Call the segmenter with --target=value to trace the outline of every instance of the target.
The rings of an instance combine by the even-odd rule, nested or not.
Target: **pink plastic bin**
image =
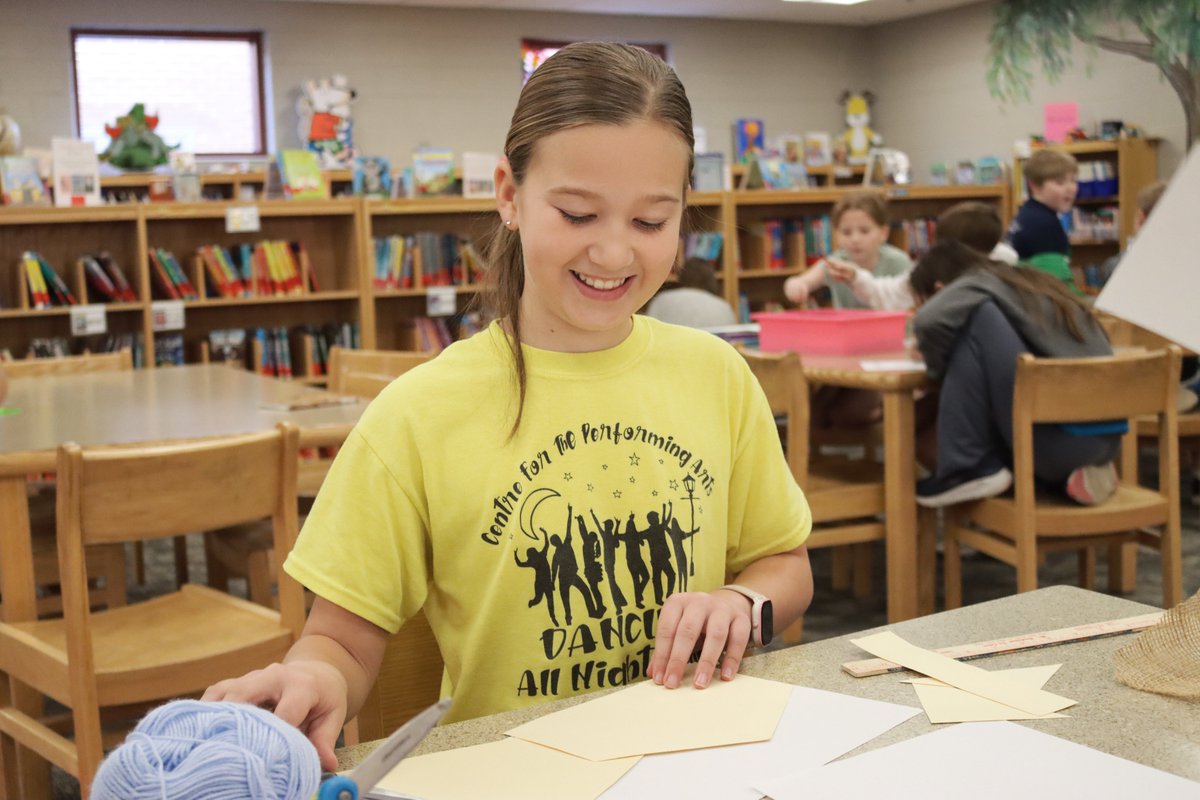
[[[759,348],[767,352],[793,351],[802,354],[825,355],[847,355],[898,351],[903,349],[906,323],[908,312],[899,312],[845,309],[814,309],[777,312],[763,312],[750,315],[760,324]]]

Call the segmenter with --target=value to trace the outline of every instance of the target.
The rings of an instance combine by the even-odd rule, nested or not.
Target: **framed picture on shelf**
[[[832,147],[830,134],[826,132],[807,132],[804,137],[804,161],[807,166],[811,167],[826,166],[832,163]]]
[[[911,181],[911,166],[909,158],[904,152],[889,148],[871,148],[863,175],[863,186],[870,187],[884,187],[902,185],[908,185]]]

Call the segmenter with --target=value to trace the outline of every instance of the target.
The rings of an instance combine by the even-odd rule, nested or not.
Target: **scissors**
[[[323,781],[317,793],[316,800],[365,800],[368,792],[424,739],[449,709],[451,700],[445,699],[427,708],[398,729],[353,770],[346,775],[335,775]]]

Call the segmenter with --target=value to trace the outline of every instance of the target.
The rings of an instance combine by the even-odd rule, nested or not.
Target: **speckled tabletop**
[[[854,679],[839,668],[842,663],[870,657],[849,641],[866,633],[889,629],[916,645],[932,649],[1144,614],[1157,609],[1146,605],[1069,586],[1056,586],[853,634],[754,656],[744,662],[743,673],[795,684],[906,705],[920,706],[910,685],[900,683],[906,672]],[[1200,704],[1138,691],[1115,682],[1111,654],[1131,640],[1131,634],[1106,638],[990,657],[974,663],[991,670],[1059,663],[1064,664],[1046,685],[1047,690],[1079,701],[1064,718],[1022,723],[1040,731],[1200,782]],[[415,753],[421,754],[497,740],[513,726],[589,698],[579,697],[452,724],[435,729]],[[848,757],[935,730],[921,714],[851,752]],[[341,768],[350,769],[374,747],[372,742],[339,751]]]

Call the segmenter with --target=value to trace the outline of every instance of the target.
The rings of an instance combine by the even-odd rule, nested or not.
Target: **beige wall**
[[[342,72],[360,94],[354,108],[358,149],[406,161],[417,145],[444,145],[456,150],[500,151],[520,85],[519,44],[520,38],[606,38],[666,42],[693,101],[696,124],[706,128],[711,148],[730,151],[732,120],[745,116],[765,117],[767,136],[840,126],[841,113],[835,99],[843,86],[867,85],[869,74],[865,30],[848,28],[595,15],[439,10],[385,6],[208,0],[194,3],[177,0],[132,0],[125,2],[0,0],[0,102],[22,125],[26,145],[47,145],[51,136],[71,133],[70,26],[96,26],[183,29],[260,29],[266,34],[276,144],[297,145],[295,103],[298,85],[305,79]]]
[[[1005,106],[989,95],[986,82],[987,43],[992,21],[992,2],[907,20],[870,30],[874,91],[881,97],[873,114],[888,142],[910,154],[918,183],[928,181],[930,163],[991,155],[1010,160],[1014,140],[1042,130],[1042,106],[1048,102],[1078,102],[1081,126],[1089,130],[1098,119],[1122,119],[1166,140],[1160,145],[1159,174],[1166,178],[1178,165],[1185,150],[1185,123],[1181,105],[1156,68],[1130,57],[1098,51],[1091,60],[1092,70],[1088,73],[1089,51],[1076,45],[1073,66],[1055,85],[1040,77],[1032,84],[1029,101]]]
[[[551,13],[438,10],[368,5],[257,2],[250,0],[129,0],[125,2],[0,0],[0,102],[22,125],[26,145],[41,145],[71,131],[69,32],[71,25],[181,29],[258,29],[266,32],[275,141],[280,146],[296,145],[295,88],[305,79],[344,72],[360,94],[354,108],[358,148],[404,162],[416,146],[434,144],[462,150],[499,151],[519,86],[517,51],[519,38],[610,38],[667,42],[713,149],[730,150],[730,123],[739,116],[762,116],[769,137],[788,132],[842,129],[842,113],[835,100],[844,88],[870,88],[879,96],[873,122],[890,144],[909,152],[924,183],[930,162],[986,155],[1009,157],[1014,139],[1041,128],[1041,104],[1055,100],[1078,100],[1083,123],[1111,117],[1134,121],[1165,140],[1160,167],[1167,175],[1183,154],[1183,115],[1173,92],[1158,77],[1157,70],[1128,57],[1099,53],[1089,78],[1081,50],[1076,67],[1055,87],[1038,80],[1029,103],[1004,107],[988,95],[985,82],[986,43],[992,4],[983,4],[867,29],[745,22]]]

